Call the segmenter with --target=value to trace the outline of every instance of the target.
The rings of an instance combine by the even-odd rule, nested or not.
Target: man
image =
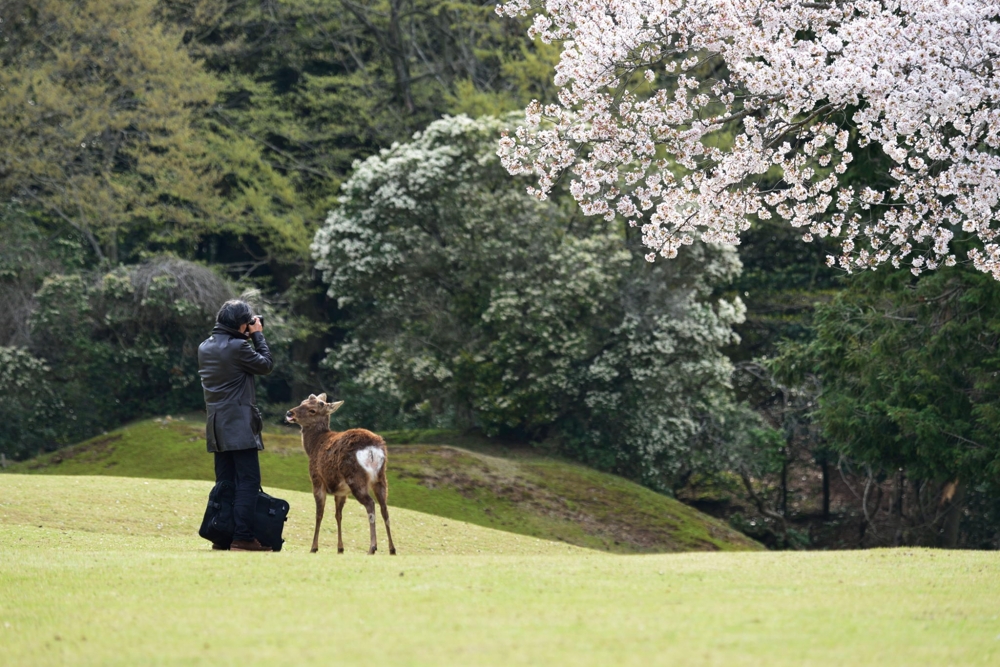
[[[262,421],[256,405],[254,375],[268,375],[273,367],[273,360],[262,332],[263,322],[253,315],[249,304],[240,300],[229,300],[220,308],[210,337],[201,344],[198,351],[199,369],[207,410],[207,450],[214,453],[216,480],[231,482],[236,488],[234,507],[235,531],[230,550],[235,551],[272,551],[269,547],[262,546],[252,533],[254,508],[261,481],[258,452],[264,448],[261,437]],[[225,549],[223,545],[213,545],[213,549]]]

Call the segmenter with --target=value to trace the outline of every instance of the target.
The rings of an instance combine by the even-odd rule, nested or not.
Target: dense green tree
[[[155,20],[153,0],[121,1],[7,0],[0,9],[0,144],[0,198],[18,197],[25,205],[63,222],[83,238],[97,260],[115,263],[157,246],[189,247],[206,234],[227,230],[238,236],[251,235],[276,253],[302,253],[305,237],[293,190],[260,156],[255,144],[237,133],[205,130],[204,119],[223,87],[194,60],[182,45],[180,32]]]
[[[0,345],[0,417],[8,427],[0,437],[0,451],[14,458],[81,440],[89,435],[144,415],[177,413],[203,408],[203,398],[197,370],[197,347],[209,332],[219,304],[235,295],[238,287],[208,267],[162,254],[136,264],[95,271],[50,271],[40,277],[31,272],[38,266],[36,257],[27,257],[24,262],[6,261],[0,291],[7,287],[21,293],[37,278],[38,286],[30,296],[31,308],[26,321],[5,331]],[[258,402],[267,413],[272,400],[284,401],[272,412],[285,412],[289,396],[281,394],[298,370],[290,351],[304,334],[301,324],[251,290],[242,294],[266,317],[268,341],[279,363],[275,378],[267,377],[258,393]],[[8,276],[20,276],[26,283],[6,282]],[[12,224],[6,230],[18,231]]]
[[[306,200],[301,212],[317,224],[335,204],[336,190],[354,162],[418,131],[443,113],[494,114],[520,107],[534,96],[545,100],[552,96],[551,69],[555,48],[528,44],[519,25],[498,19],[491,0],[376,0],[372,2],[300,0],[261,3],[248,0],[162,0],[161,11],[169,21],[183,27],[188,50],[226,83],[210,119],[219,132],[231,132],[253,139],[272,166],[290,179]]]
[[[65,410],[53,423],[57,432],[53,441],[46,446],[78,440],[81,435],[137,417],[151,408],[161,414],[200,408],[202,399],[197,370],[196,348],[209,330],[219,304],[234,293],[231,285],[207,268],[170,257],[158,257],[137,265],[96,273],[52,274],[46,277],[36,295],[36,307],[31,319],[31,339],[26,349],[48,366],[47,383],[58,388]]]
[[[961,265],[916,278],[907,273],[881,272],[853,277],[847,290],[817,310],[814,339],[807,344],[789,345],[774,366],[782,375],[793,380],[809,374],[819,379],[822,389],[814,416],[829,444],[848,460],[867,467],[874,480],[897,477],[898,513],[903,512],[904,481],[914,489],[914,512],[921,515],[924,532],[942,530],[944,543],[955,545],[958,535],[960,511],[967,490],[994,496],[1000,489],[1000,324],[1000,288],[992,278]]]

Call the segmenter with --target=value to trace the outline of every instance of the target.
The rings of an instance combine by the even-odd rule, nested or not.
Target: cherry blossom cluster
[[[511,0],[496,9],[510,17],[534,14],[531,37],[563,44],[555,75],[559,103],[530,103],[523,125],[501,139],[498,154],[509,173],[537,175],[536,197],[545,198],[557,180],[566,173],[571,193],[587,213],[640,225],[650,261],[658,254],[669,259],[698,236],[708,242],[736,244],[753,219],[780,218],[801,229],[805,242],[817,237],[837,237],[842,253],[826,260],[847,270],[906,264],[914,273],[956,263],[951,241],[958,232],[981,240],[968,255],[977,268],[1000,279],[1000,4],[997,0],[593,0]],[[848,171],[862,150],[878,169]]]

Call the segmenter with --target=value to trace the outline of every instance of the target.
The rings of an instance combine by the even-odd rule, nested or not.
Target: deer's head
[[[343,405],[343,401],[326,403],[326,393],[318,395],[311,395],[297,407],[287,411],[285,419],[287,423],[295,423],[304,426],[319,423],[325,426],[329,424],[329,416]]]

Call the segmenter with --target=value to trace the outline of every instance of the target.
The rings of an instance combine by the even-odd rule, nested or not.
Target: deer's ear
[[[307,400],[311,399],[315,399],[317,398],[315,394],[310,394]]]
[[[318,400],[325,403],[327,401],[327,397],[326,393],[319,394],[321,395],[316,396],[317,400]]]
[[[328,410],[330,414],[336,411],[343,405],[344,401],[337,401],[339,402],[332,403],[328,405]]]

